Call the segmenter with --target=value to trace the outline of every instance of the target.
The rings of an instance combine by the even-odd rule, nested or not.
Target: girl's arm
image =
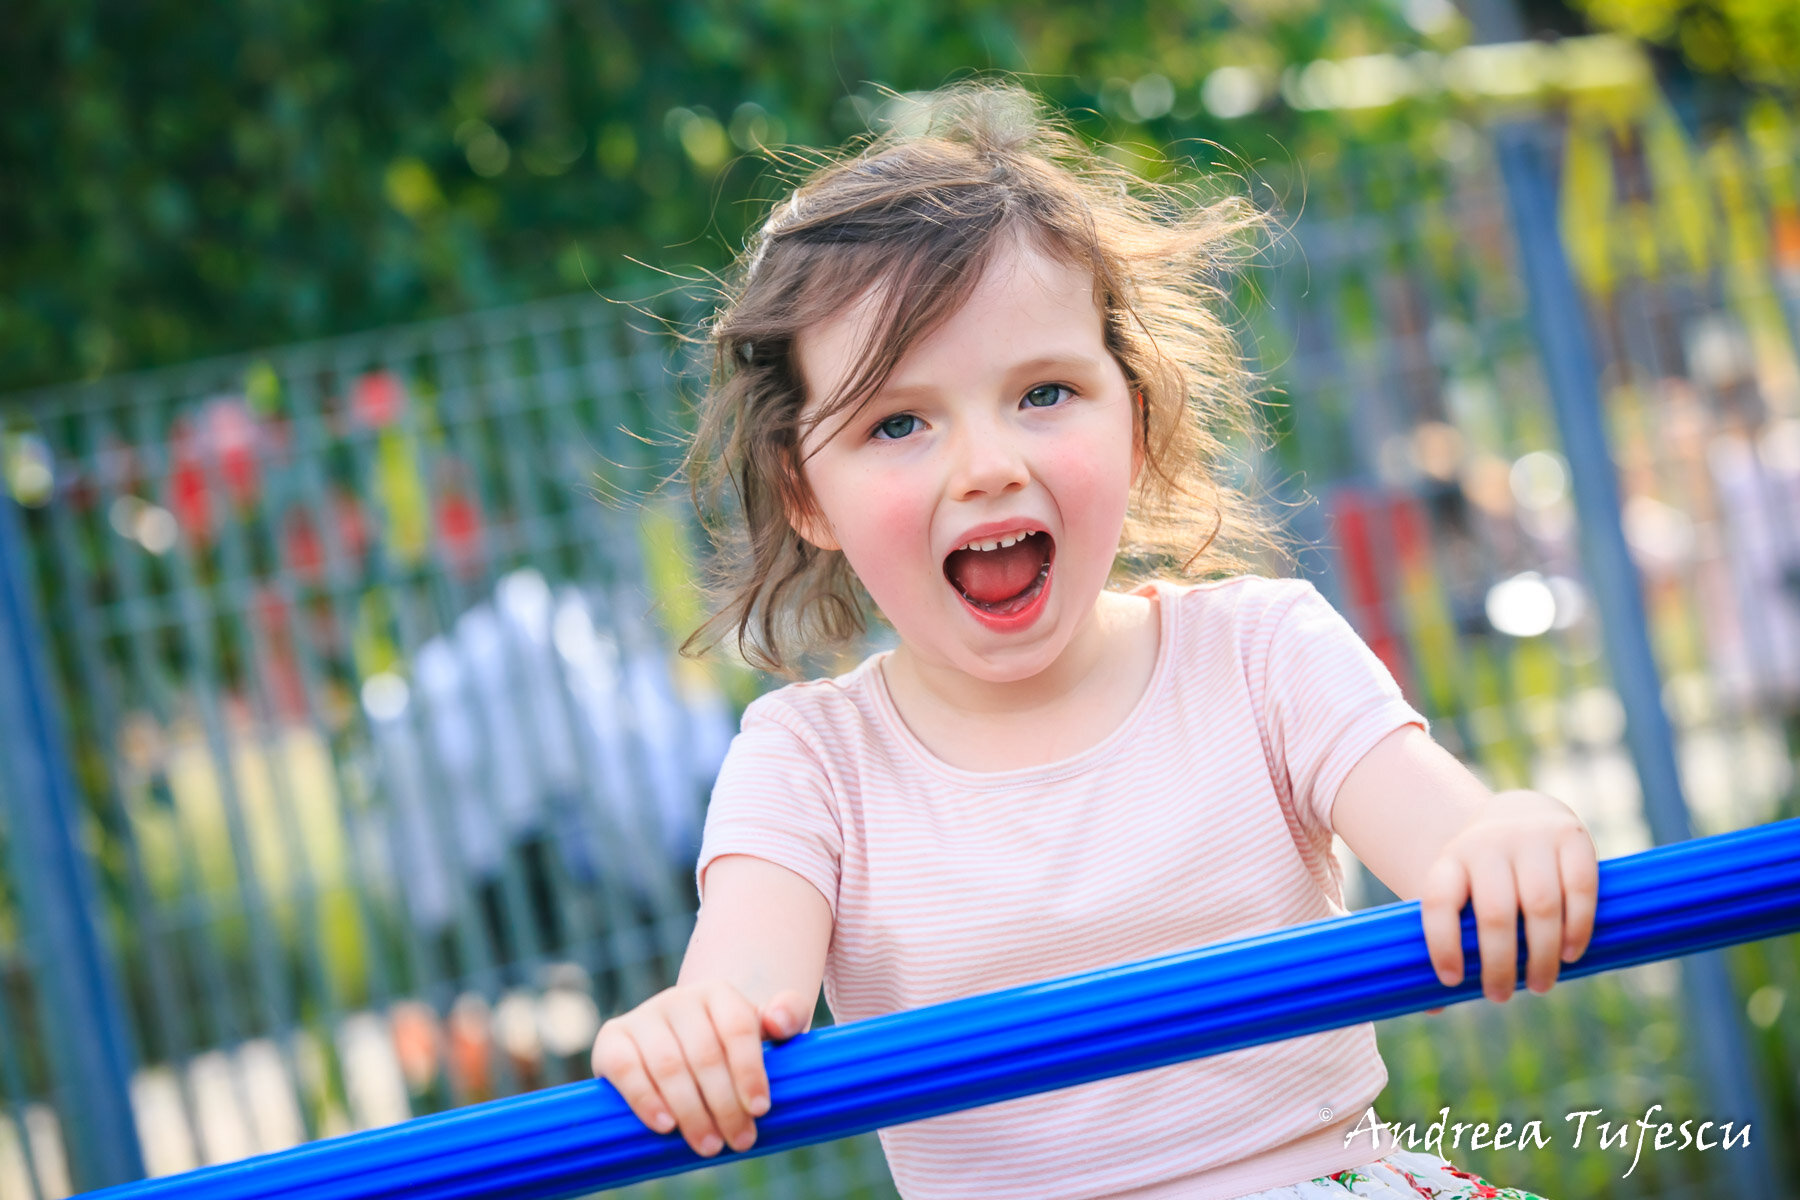
[[[705,1157],[718,1153],[727,1142],[741,1152],[755,1142],[754,1118],[768,1111],[770,1098],[762,1051],[762,1038],[787,1039],[807,1029],[818,996],[833,923],[830,906],[814,885],[789,869],[746,855],[723,855],[706,868],[704,898],[676,984],[600,1027],[593,1053],[594,1073],[611,1081],[635,1113],[653,1130],[666,1133],[678,1128],[695,1152]]]
[[[1425,937],[1440,980],[1452,987],[1463,979],[1459,911],[1473,900],[1481,953],[1483,990],[1490,999],[1503,1002],[1515,990],[1516,920],[1523,913],[1528,951],[1526,981],[1539,994],[1553,986],[1561,964],[1579,959],[1591,936],[1597,888],[1596,850],[1580,819],[1562,802],[1532,790],[1494,793],[1416,725],[1391,732],[1352,768],[1338,791],[1330,817],[1334,830],[1366,866],[1402,899],[1420,899]]]
[[[798,1033],[808,1028],[820,989],[833,922],[829,905],[814,885],[792,870],[749,855],[729,854],[717,858],[706,868],[704,898],[679,974],[678,985],[729,982],[760,1011],[784,993],[797,993],[806,1001]]]

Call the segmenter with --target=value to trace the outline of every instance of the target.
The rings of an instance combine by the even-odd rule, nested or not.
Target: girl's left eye
[[[1026,406],[1037,408],[1046,408],[1056,405],[1071,394],[1071,389],[1062,384],[1043,384],[1035,387],[1026,392],[1022,401]]]
[[[885,440],[894,440],[904,438],[914,432],[919,423],[919,419],[911,413],[900,413],[888,417],[877,423],[874,429],[874,437]]]

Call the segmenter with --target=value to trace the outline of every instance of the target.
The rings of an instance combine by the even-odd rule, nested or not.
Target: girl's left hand
[[[1483,992],[1490,1001],[1503,1002],[1513,994],[1517,980],[1517,920],[1522,914],[1528,952],[1525,979],[1532,992],[1543,994],[1555,984],[1561,964],[1576,962],[1585,951],[1592,933],[1597,893],[1597,854],[1585,827],[1566,804],[1533,791],[1509,791],[1491,795],[1443,847],[1427,873],[1420,894],[1423,927],[1434,969],[1446,987],[1460,984],[1464,975],[1460,914],[1465,902],[1473,901],[1480,954]]]

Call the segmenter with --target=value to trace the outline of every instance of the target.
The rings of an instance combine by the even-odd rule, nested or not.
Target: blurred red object
[[[205,450],[216,457],[219,469],[231,498],[239,505],[248,505],[256,498],[259,488],[258,452],[263,439],[257,420],[240,398],[215,398],[204,411]]]
[[[490,1074],[489,1061],[492,1045],[490,1014],[486,1004],[476,996],[465,994],[453,1004],[449,1019],[450,1061],[464,1093],[471,1100],[489,1099],[493,1094],[493,1082]]]
[[[173,422],[170,434],[171,470],[169,484],[169,506],[181,527],[201,545],[209,541],[214,531],[213,472],[221,480],[228,498],[240,508],[253,504],[260,495],[260,460],[265,438],[257,420],[239,397],[220,397],[206,403],[193,422],[181,417]]]
[[[471,497],[463,482],[466,472],[459,461],[447,458],[439,461],[436,509],[436,528],[445,559],[466,581],[476,578],[480,573],[483,528],[482,515],[477,501]]]
[[[169,506],[181,528],[198,541],[204,543],[210,539],[211,523],[211,505],[198,439],[184,420],[177,419],[171,430],[171,470],[169,484]]]
[[[438,1072],[440,1028],[435,1013],[426,1005],[417,1001],[403,1001],[394,1005],[390,1012],[391,1027],[395,1053],[409,1088],[415,1094],[427,1089]]]
[[[351,414],[355,423],[370,429],[383,428],[397,421],[404,411],[406,399],[404,387],[398,377],[387,371],[372,371],[359,376],[353,388],[351,398]]]
[[[323,578],[326,560],[325,546],[311,512],[303,508],[296,507],[289,510],[284,520],[283,541],[287,569],[304,582],[317,583]],[[355,499],[340,490],[333,493],[331,503],[337,531],[338,548],[348,566],[357,570],[367,548],[367,523]]]
[[[292,641],[291,610],[278,585],[266,583],[258,587],[253,600],[253,609],[265,667],[263,685],[280,718],[290,722],[304,722],[308,716],[306,695]]]
[[[1784,207],[1776,210],[1772,218],[1773,228],[1773,257],[1776,268],[1785,274],[1800,274],[1800,207]]]
[[[1373,494],[1354,488],[1341,488],[1331,496],[1329,518],[1339,553],[1345,599],[1352,609],[1344,615],[1404,689],[1408,688],[1410,675],[1407,651],[1389,607],[1396,602],[1392,581],[1382,564],[1388,564],[1395,574],[1417,561],[1424,544],[1424,532],[1414,499],[1408,494]]]

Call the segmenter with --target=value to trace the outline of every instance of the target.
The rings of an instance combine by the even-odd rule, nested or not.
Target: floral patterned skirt
[[[1497,1186],[1432,1154],[1398,1150],[1375,1162],[1298,1184],[1274,1188],[1246,1195],[1238,1200],[1342,1200],[1349,1196],[1396,1200],[1545,1200],[1535,1193],[1515,1188]]]

